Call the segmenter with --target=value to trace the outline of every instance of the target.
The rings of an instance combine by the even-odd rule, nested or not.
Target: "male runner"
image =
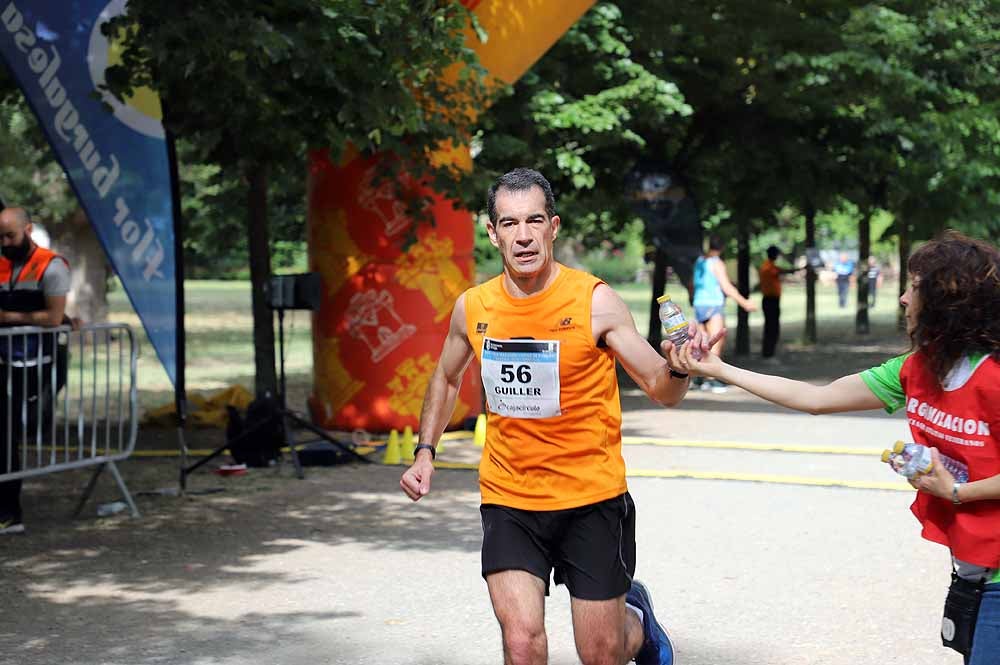
[[[570,594],[576,648],[583,665],[636,663],[666,665],[673,663],[672,644],[654,616],[647,589],[633,578],[635,566],[635,506],[628,492],[621,448],[621,412],[615,368],[617,360],[650,398],[666,406],[676,405],[688,391],[688,376],[674,371],[638,332],[625,302],[601,279],[556,263],[552,250],[560,225],[550,184],[540,173],[520,167],[502,176],[489,190],[487,228],[491,242],[502,254],[504,273],[458,297],[443,349],[425,396],[414,463],[401,477],[401,489],[416,502],[430,491],[435,446],[453,410],[461,379],[474,355],[480,362],[489,413],[486,441],[480,466],[483,529],[482,570],[502,632],[505,665],[539,665],[548,662],[543,605],[553,567],[557,584],[566,584]],[[692,323],[690,343],[709,349]]]

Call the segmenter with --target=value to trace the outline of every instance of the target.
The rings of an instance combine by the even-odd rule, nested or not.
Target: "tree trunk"
[[[816,210],[811,203],[806,205],[805,216],[805,242],[807,250],[806,285],[806,307],[804,337],[806,343],[817,344],[816,305],[816,287],[817,277],[816,272],[809,258],[809,250],[815,250],[815,242],[816,226],[815,222]]]
[[[108,279],[111,273],[106,255],[83,210],[78,207],[64,222],[49,229],[51,249],[66,259],[70,266],[70,291],[67,298],[66,313],[71,319],[78,319],[85,323],[107,323],[109,310],[107,298]]]
[[[868,260],[870,252],[870,236],[871,218],[874,213],[874,208],[869,208],[863,216],[859,224],[859,256],[856,269],[857,291],[856,320],[856,333],[861,335],[870,333],[868,305]]]
[[[665,252],[657,248],[654,255],[652,281],[652,295],[650,305],[650,314],[647,339],[654,349],[658,349],[662,338],[662,327],[659,318],[659,305],[655,300],[664,293],[666,281],[667,256]]]
[[[247,167],[245,174],[248,184],[248,205],[247,224],[252,292],[253,330],[255,370],[255,390],[258,397],[277,394],[277,382],[275,366],[275,348],[273,316],[267,300],[268,283],[271,275],[269,233],[267,213],[267,166],[259,164],[253,164]]]
[[[908,261],[911,249],[911,237],[909,223],[901,220],[899,234],[899,295],[901,298],[907,287],[908,277]],[[899,304],[897,312],[897,328],[901,331],[906,331],[905,309]]]
[[[738,222],[738,245],[737,288],[744,297],[749,297],[750,266],[749,245],[749,221],[741,215]],[[737,308],[737,328],[736,351],[737,355],[747,355],[750,351],[749,317],[747,312],[741,308]]]

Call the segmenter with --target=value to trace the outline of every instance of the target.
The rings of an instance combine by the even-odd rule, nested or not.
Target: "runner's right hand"
[[[417,501],[430,492],[431,478],[434,472],[434,468],[429,455],[421,451],[416,460],[403,474],[400,481],[400,487],[412,501]]]

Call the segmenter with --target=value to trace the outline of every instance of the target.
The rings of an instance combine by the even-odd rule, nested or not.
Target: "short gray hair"
[[[487,214],[492,223],[497,223],[496,198],[497,192],[502,189],[514,192],[526,191],[537,186],[542,190],[545,198],[545,214],[550,218],[555,217],[555,203],[551,185],[541,173],[530,168],[518,167],[502,175],[489,189],[487,200]]]

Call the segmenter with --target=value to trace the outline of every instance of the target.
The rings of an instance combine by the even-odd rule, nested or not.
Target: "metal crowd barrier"
[[[134,517],[140,515],[116,464],[130,456],[135,446],[138,427],[137,387],[136,382],[137,348],[132,330],[127,324],[89,324],[75,331],[68,326],[53,328],[28,327],[0,328],[0,482],[92,466],[96,468],[76,508],[75,515],[79,514],[93,491],[100,473],[106,468],[111,471]]]

